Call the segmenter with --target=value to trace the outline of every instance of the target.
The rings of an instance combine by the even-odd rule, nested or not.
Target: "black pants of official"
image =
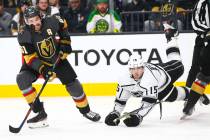
[[[196,78],[197,73],[201,70],[200,67],[201,67],[200,65],[200,61],[201,51],[203,50],[204,46],[204,39],[199,36],[197,36],[195,42],[194,50],[193,53],[192,64],[187,78],[186,85],[187,87],[191,88],[192,83],[193,83]]]
[[[206,45],[206,46],[202,48],[200,55],[199,61],[200,65],[200,69],[199,73],[200,72],[206,76],[210,76],[210,42],[209,40],[208,45]]]

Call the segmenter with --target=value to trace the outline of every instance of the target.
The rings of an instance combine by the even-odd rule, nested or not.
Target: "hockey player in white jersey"
[[[137,126],[141,123],[143,119],[151,110],[158,101],[165,101],[172,102],[178,100],[186,100],[189,92],[185,87],[174,87],[173,84],[184,72],[184,67],[181,60],[179,48],[177,42],[178,31],[168,24],[164,24],[167,41],[167,47],[166,51],[167,57],[169,61],[165,63],[162,63],[158,65],[153,64],[144,62],[141,56],[137,54],[131,55],[128,62],[129,72],[128,74],[123,75],[118,84],[117,93],[114,105],[113,111],[108,114],[105,119],[105,122],[107,125],[114,126],[118,125],[121,122],[119,118],[125,106],[127,101],[131,96],[138,97],[142,97],[142,100],[140,108],[137,112],[132,113],[127,116],[123,121],[125,125],[129,127],[133,127]]]

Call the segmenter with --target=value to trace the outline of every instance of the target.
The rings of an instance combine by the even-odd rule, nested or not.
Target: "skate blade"
[[[189,115],[184,114],[180,119],[181,120],[185,120]]]
[[[33,123],[28,123],[28,127],[31,129],[42,128],[48,127],[49,125],[46,119],[44,120],[39,122]]]

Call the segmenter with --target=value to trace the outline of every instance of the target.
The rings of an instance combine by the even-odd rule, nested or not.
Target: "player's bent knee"
[[[78,79],[73,80],[71,83],[70,83],[66,85],[66,88],[70,95],[74,97],[81,97],[79,96],[83,95],[84,92],[81,84]]]
[[[28,75],[24,73],[20,72],[22,73],[19,73],[16,77],[16,81],[20,89],[23,90],[31,86],[32,82],[32,78]]]

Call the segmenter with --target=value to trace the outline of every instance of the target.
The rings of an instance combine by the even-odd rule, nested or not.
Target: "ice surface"
[[[8,131],[9,124],[15,127],[19,126],[28,109],[26,102],[23,98],[4,99],[0,99],[0,140],[85,140],[83,139],[92,140],[137,140],[173,140],[210,140],[210,106],[201,106],[197,103],[195,114],[186,120],[179,120],[182,114],[183,102],[179,101],[172,103],[163,103],[163,116],[161,121],[159,118],[159,106],[157,105],[147,117],[145,117],[142,123],[139,127],[131,128],[126,127],[122,121],[118,127],[111,127],[104,124],[105,117],[113,108],[114,96],[106,97],[93,97],[89,96],[88,98],[92,110],[101,114],[102,118],[99,122],[95,123],[84,118],[77,110],[73,101],[70,97],[46,98],[41,98],[44,103],[48,117],[49,127],[37,129],[29,129],[26,124],[18,134],[13,134]],[[139,107],[139,99],[131,98],[127,104],[126,111],[130,111]]]

